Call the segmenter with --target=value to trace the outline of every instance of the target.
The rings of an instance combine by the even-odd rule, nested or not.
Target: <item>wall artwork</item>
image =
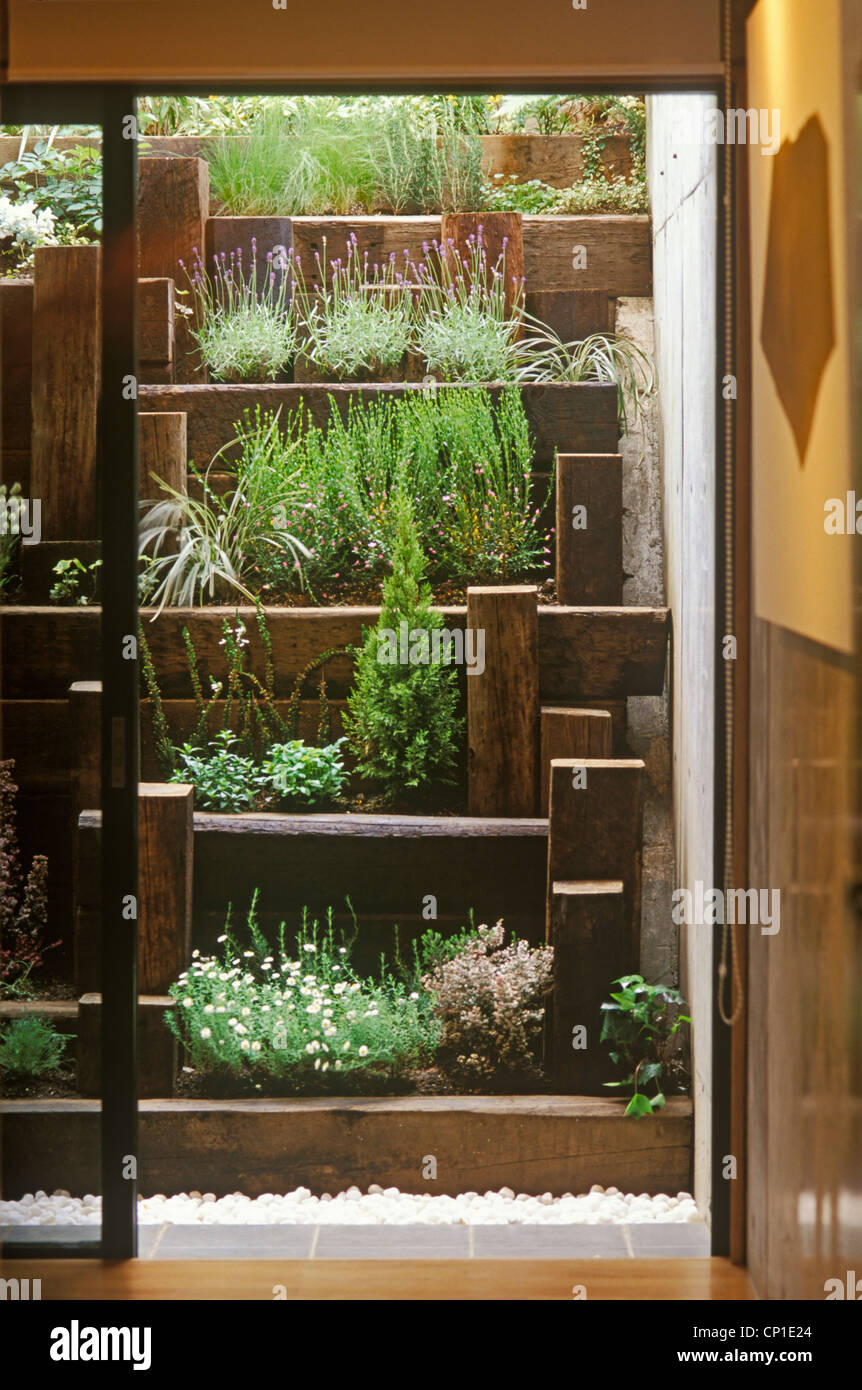
[[[856,509],[852,486],[848,251],[845,230],[847,140],[841,88],[833,76],[840,67],[840,0],[823,0],[814,8],[804,0],[759,0],[748,22],[749,58],[748,105],[780,113],[781,142],[776,154],[753,146],[749,157],[752,283],[752,442],[754,611],[758,616],[846,653],[853,650],[852,580]]]

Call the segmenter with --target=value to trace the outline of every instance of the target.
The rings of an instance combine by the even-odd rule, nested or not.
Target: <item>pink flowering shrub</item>
[[[526,1081],[537,1072],[535,1052],[544,1015],[545,999],[551,987],[553,951],[550,947],[532,948],[526,940],[514,940],[507,946],[502,921],[491,927],[483,926],[454,954],[421,978],[423,986],[434,995],[434,1012],[443,1025],[437,1056],[438,1065],[455,1083],[472,1089],[503,1090]]]

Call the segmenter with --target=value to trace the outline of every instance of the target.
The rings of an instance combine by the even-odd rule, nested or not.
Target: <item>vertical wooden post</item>
[[[643,777],[646,768],[643,760],[554,759],[551,763],[551,789],[548,846],[548,879],[547,922],[551,916],[553,883],[561,881],[622,879],[624,887],[624,905],[627,940],[627,964],[632,971],[638,969],[640,952],[640,898]]]
[[[69,688],[69,703],[73,754],[72,769],[75,812],[75,838],[77,841],[77,817],[83,809],[97,809],[101,803],[100,731],[102,688],[101,681],[84,681],[71,684]]]
[[[100,913],[92,908],[93,899],[98,897],[98,865],[82,863],[80,856],[79,819],[83,810],[93,811],[101,805],[101,719],[102,685],[99,681],[73,682],[68,692],[72,754],[71,777],[72,896],[74,916],[74,971],[79,994],[98,988],[101,980],[100,960],[101,928]]]
[[[542,815],[549,815],[550,793],[550,764],[553,759],[611,759],[613,750],[612,717],[610,711],[588,708],[542,707],[541,713],[540,754],[541,759],[540,810]]]
[[[551,886],[551,906],[547,936],[554,949],[552,1004],[546,1013],[545,1038],[545,1064],[558,1090],[573,1094],[607,1094],[601,1083],[612,1078],[612,1069],[604,1050],[599,1047],[602,1002],[608,998],[613,981],[626,972],[628,939],[625,921],[624,886],[621,880],[555,881]]]
[[[592,455],[559,454],[557,458],[556,487],[556,582],[558,602],[564,605],[581,606],[618,606],[622,604],[623,581],[622,552],[622,460],[620,454]]]
[[[188,963],[191,951],[193,852],[193,787],[183,784],[142,783],[139,787],[139,974],[141,994],[163,995]]]
[[[43,540],[92,540],[99,536],[97,488],[97,422],[101,375],[100,248],[96,246],[36,248],[34,259],[31,496],[41,501],[41,532]]]
[[[610,301],[607,290],[599,289],[577,290],[540,290],[529,290],[526,299],[526,308],[531,315],[550,328],[565,343],[582,340],[595,334],[607,334],[612,327]]]
[[[275,291],[279,290],[283,276],[287,273],[286,256],[278,253],[277,248],[283,253],[290,251],[292,244],[292,225],[290,217],[253,217],[247,216],[229,217],[222,216],[207,219],[205,230],[206,257],[205,264],[207,274],[214,279],[213,257],[223,255],[229,265],[231,255],[241,250],[244,267],[249,268],[255,248],[257,261],[257,284],[260,289],[264,287],[267,270],[267,254],[274,253],[269,273],[276,274]],[[251,245],[254,237],[256,248]]]
[[[137,1004],[136,1039],[140,1063],[138,1090],[141,1098],[168,1098],[172,1096],[177,1063],[177,1042],[167,1027],[165,1015],[175,1006],[173,997],[141,995]],[[100,992],[86,992],[79,999],[78,1014],[77,1085],[82,1097],[99,1097],[102,1093],[102,1076],[101,1053],[103,1019],[102,996]]]
[[[138,504],[137,395],[126,390],[130,376],[137,381],[137,146],[128,137],[128,120],[136,115],[135,90],[119,84],[103,89],[102,143],[103,173],[102,300],[102,397],[99,425],[100,454],[112,465],[103,469],[100,513],[102,548],[101,674],[103,690],[101,713],[101,903],[106,929],[102,934],[102,1121],[101,1125],[102,1255],[106,1258],[133,1258],[136,1253],[137,1177],[126,1170],[126,1156],[139,1153],[137,1101],[137,921],[128,919],[123,905],[138,893],[139,662],[127,659],[126,638],[138,628]]]
[[[444,252],[451,260],[458,257],[459,269],[463,269],[461,262],[465,259],[469,262],[469,238],[481,232],[489,280],[490,274],[505,246],[505,303],[509,313],[521,298],[524,267],[523,222],[521,213],[503,212],[483,213],[444,213],[441,218],[441,241]]]
[[[31,408],[33,333],[33,283],[28,280],[0,280],[0,480],[9,485],[19,481],[24,497],[32,496],[30,484],[31,452]]]
[[[209,168],[204,159],[177,157],[144,157],[139,160],[139,201],[138,206],[139,256],[139,274],[143,277],[164,277],[176,280],[178,289],[187,290],[188,285],[179,261],[183,261],[191,275],[195,248],[202,258],[205,246],[204,237],[209,201]],[[176,358],[175,375],[178,382],[205,381],[205,370],[201,367],[187,317],[181,315],[176,322]]]
[[[139,412],[139,494],[141,500],[162,501],[168,497],[159,486],[160,480],[178,492],[185,495],[187,484],[187,416],[185,412]]]
[[[170,384],[174,379],[176,324],[175,307],[175,285],[173,277],[140,278],[138,282],[139,324],[139,353],[141,377],[148,384]]]
[[[468,587],[466,641],[472,636],[474,652],[484,652],[484,671],[467,675],[468,730],[468,795],[470,815],[528,817],[536,815],[538,786],[539,722],[538,622],[536,592],[533,586]]]

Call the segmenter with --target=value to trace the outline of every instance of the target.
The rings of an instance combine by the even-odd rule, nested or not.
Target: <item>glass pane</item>
[[[98,128],[33,126],[0,128],[2,227],[0,234],[0,645],[0,1003],[3,1154],[0,1232],[4,1239],[59,1247],[100,1240],[100,868],[98,848],[99,764],[99,517],[97,493],[97,415],[101,353],[100,306],[101,205]]]
[[[139,248],[148,342],[140,364],[139,427],[145,546],[141,741],[148,842],[141,877],[141,960],[155,1017],[166,993],[182,1046],[171,1098],[155,1048],[142,1059],[142,1131],[158,1108],[159,1158],[142,1166],[143,1221],[164,1230],[157,1249],[209,1254],[297,1249],[316,1223],[325,1227],[318,1250],[336,1251],[348,1189],[359,1186],[377,1232],[430,1199],[496,1188],[484,1216],[543,1211],[540,1199],[612,1184],[606,1164],[526,1162],[512,1141],[514,1115],[528,1136],[540,1112],[556,1130],[554,1153],[575,1153],[579,1115],[614,1124],[619,1106],[602,1086],[616,1074],[597,1038],[613,979],[641,967],[653,982],[677,983],[670,749],[650,238],[641,98],[452,98],[436,97],[145,97],[140,104]],[[684,1137],[660,1178],[631,1166],[632,1202],[651,1184],[681,1254],[709,1247],[688,1200],[691,1107],[676,1054],[661,1117]],[[606,828],[585,855],[571,826],[557,837],[555,928],[547,904],[549,752],[599,759],[609,796],[558,785],[563,818],[585,795]],[[703,338],[689,353],[713,353],[714,161],[685,235],[702,252]],[[680,260],[668,247],[667,369],[681,364]],[[470,983],[508,979],[505,1023],[467,1015]],[[554,1027],[541,1034],[550,980],[546,931],[560,936]],[[521,975],[493,929],[501,917],[530,955]],[[623,491],[644,499],[637,536],[623,533]],[[470,1248],[449,1207],[451,1254]],[[706,498],[714,462],[711,442],[700,459]],[[420,567],[433,590],[433,614],[417,592]],[[704,961],[701,1007],[710,1009],[711,961]],[[459,986],[447,964],[475,955]],[[453,1015],[444,1038],[444,991],[452,985]],[[668,144],[674,111],[655,111]],[[697,639],[711,652],[711,626],[701,620]],[[575,157],[589,129],[590,160]]]

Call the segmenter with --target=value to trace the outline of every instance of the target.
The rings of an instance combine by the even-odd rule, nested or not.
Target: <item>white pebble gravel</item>
[[[587,1195],[516,1194],[509,1188],[483,1194],[467,1193],[455,1197],[405,1193],[373,1183],[365,1196],[356,1185],[336,1194],[313,1195],[305,1186],[283,1195],[268,1193],[252,1199],[238,1192],[219,1198],[213,1193],[186,1193],[139,1198],[138,1217],[140,1224],[301,1224],[366,1225],[389,1224],[468,1225],[505,1224],[622,1224],[695,1222],[700,1219],[692,1194],[682,1192],[675,1195],[621,1194],[618,1189],[594,1185]],[[18,1201],[0,1201],[0,1226],[55,1224],[60,1225],[93,1225],[101,1220],[101,1198],[88,1194],[79,1199],[60,1189],[49,1196],[43,1191],[26,1194]]]

